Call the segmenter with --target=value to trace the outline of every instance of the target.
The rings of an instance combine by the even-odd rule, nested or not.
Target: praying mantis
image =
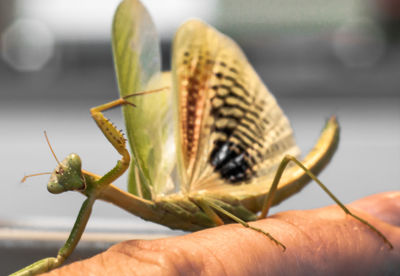
[[[35,275],[59,267],[73,251],[81,238],[96,200],[109,202],[139,217],[176,229],[195,231],[228,223],[236,222],[267,237],[284,251],[285,244],[264,230],[251,226],[248,222],[267,217],[270,207],[279,203],[302,189],[310,180],[314,180],[347,214],[371,229],[392,249],[391,244],[381,232],[368,222],[352,213],[315,177],[332,158],[339,141],[339,126],[335,117],[329,118],[314,147],[302,161],[298,160],[299,150],[294,140],[292,127],[273,96],[262,82],[237,44],[231,39],[199,20],[191,20],[182,25],[177,32],[173,43],[172,68],[170,72],[161,72],[159,44],[154,25],[144,6],[138,0],[126,0],[121,2],[115,14],[112,29],[112,46],[120,98],[91,109],[90,114],[102,132],[121,157],[113,168],[102,177],[82,169],[81,158],[76,154],[71,154],[58,164],[51,176],[47,186],[50,193],[77,191],[86,196],[69,237],[56,256],[39,260],[12,275]],[[103,114],[107,109],[122,106],[131,153],[127,148],[125,136]],[[128,191],[123,191],[112,184],[128,169]]]

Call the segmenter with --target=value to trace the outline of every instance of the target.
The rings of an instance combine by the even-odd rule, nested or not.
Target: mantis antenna
[[[37,173],[24,176],[22,180],[21,179],[21,183],[24,183],[25,182],[27,178],[35,176],[45,175],[47,174],[51,174],[51,172],[44,172],[40,173]]]
[[[61,167],[61,164],[58,159],[53,150],[48,138],[46,131],[44,131],[45,138],[48,145],[53,156],[60,167]],[[43,173],[38,173],[27,175],[22,178],[21,183],[23,183],[25,182],[27,178],[37,176],[49,174],[51,174],[51,172],[41,172]]]
[[[61,166],[61,164],[58,159],[54,152],[52,147],[49,141],[46,131],[44,131],[45,138],[47,143],[49,147],[51,152],[59,166]]]

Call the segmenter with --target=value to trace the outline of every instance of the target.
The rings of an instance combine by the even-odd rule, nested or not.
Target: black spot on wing
[[[230,142],[225,142],[218,141],[214,150],[211,155],[211,159],[210,160],[215,169],[215,171],[219,172],[222,178],[227,180],[233,184],[251,179],[253,173],[251,169],[251,161],[248,155],[245,150],[241,147]]]
[[[263,131],[259,127],[253,128],[249,126],[255,123],[259,116],[257,112],[247,107],[252,104],[249,100],[250,93],[246,89],[234,76],[227,75],[226,72],[215,72],[214,75],[219,80],[227,80],[228,82],[216,84],[210,87],[215,93],[211,101],[213,102],[214,98],[218,98],[222,104],[217,104],[212,106],[210,114],[214,119],[215,123],[212,127],[212,131],[218,133],[222,134],[215,142],[209,161],[214,168],[214,171],[218,172],[222,178],[233,184],[250,180],[256,174],[251,170],[255,163],[255,159],[249,155],[248,150],[251,149],[257,154],[262,155],[258,150],[253,149],[253,144],[257,144],[261,146],[256,138]],[[228,68],[231,73],[237,73],[236,68]],[[229,137],[234,137],[236,141],[228,141]],[[222,63],[218,63],[223,67],[228,66]],[[244,127],[238,128],[239,125]]]

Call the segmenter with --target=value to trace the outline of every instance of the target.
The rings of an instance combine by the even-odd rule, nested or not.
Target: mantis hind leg
[[[274,195],[277,189],[280,180],[285,169],[290,161],[294,162],[298,166],[313,180],[324,190],[333,201],[335,201],[344,212],[362,223],[368,227],[378,235],[388,245],[390,249],[393,249],[393,246],[387,238],[377,229],[371,224],[367,221],[360,217],[352,213],[345,205],[341,203],[317,177],[307,168],[298,160],[294,156],[288,155],[283,158],[280,164],[276,173],[272,184],[267,197],[265,198],[260,216],[259,217],[260,219],[266,217],[274,199]]]

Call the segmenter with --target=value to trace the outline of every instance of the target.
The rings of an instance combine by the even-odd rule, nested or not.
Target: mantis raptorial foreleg
[[[344,212],[362,223],[367,226],[379,236],[392,250],[393,246],[387,238],[377,229],[367,221],[354,214],[337,199],[319,179],[307,168],[298,160],[294,156],[288,155],[283,158],[280,164],[276,173],[272,184],[267,196],[264,201],[261,213],[259,219],[267,217],[268,212],[273,202],[274,195],[278,187],[279,182],[285,169],[290,161],[294,162],[298,166],[313,180],[328,194],[331,199],[335,201]]]
[[[120,131],[101,113],[104,111],[112,108],[118,106],[126,104],[132,104],[121,98],[111,102],[95,107],[90,110],[91,115],[105,136],[114,147],[122,156],[121,160],[118,161],[117,165],[100,179],[98,181],[98,185],[102,186],[106,186],[112,182],[124,173],[129,166],[130,160],[130,155],[126,147],[126,141],[121,131]]]
[[[16,272],[12,275],[16,276],[27,275],[34,275],[49,271],[61,265],[68,256],[72,253],[79,241],[85,229],[88,220],[90,216],[93,205],[98,195],[116,179],[124,173],[129,166],[130,156],[126,146],[125,140],[121,132],[108,120],[103,116],[102,111],[124,104],[130,104],[123,98],[117,100],[91,109],[91,114],[93,118],[106,137],[114,147],[122,156],[114,168],[104,175],[100,177],[89,172],[81,170],[79,157],[73,154],[67,157],[68,161],[58,162],[59,165],[54,172],[51,178],[52,186],[63,187],[55,189],[57,193],[70,190],[76,190],[75,185],[71,185],[71,181],[76,183],[76,179],[64,176],[65,173],[68,176],[79,174],[78,178],[82,183],[83,188],[77,189],[88,197],[83,203],[77,218],[68,238],[64,245],[59,251],[56,257],[42,259]],[[79,166],[75,165],[79,162]]]
[[[104,116],[102,112],[115,107],[123,105],[130,105],[134,107],[136,106],[132,103],[127,101],[126,99],[131,97],[148,94],[161,91],[168,87],[163,87],[158,89],[141,92],[134,93],[123,97],[105,104],[92,108],[91,108],[90,112],[92,117],[105,136],[114,147],[122,156],[121,160],[117,164],[117,165],[100,179],[97,181],[97,185],[102,187],[106,186],[112,182],[124,173],[129,166],[130,162],[130,156],[129,152],[126,148],[126,141],[121,131],[120,131]]]

